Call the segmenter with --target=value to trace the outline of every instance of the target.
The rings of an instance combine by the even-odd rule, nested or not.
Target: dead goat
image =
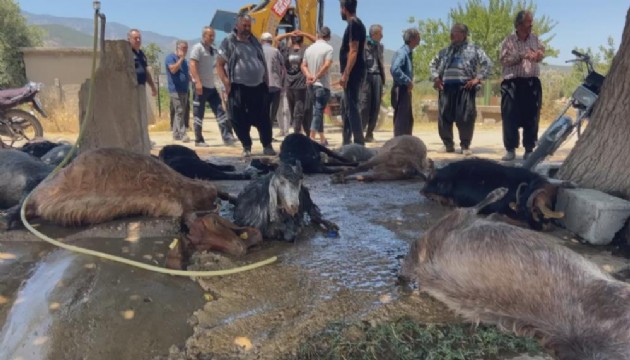
[[[234,166],[230,165],[218,165],[202,160],[195,151],[184,146],[178,145],[167,145],[160,150],[158,157],[170,167],[179,173],[185,176],[193,179],[214,180],[247,180],[251,179],[251,175],[246,173],[229,173],[235,170]]]
[[[501,329],[513,331],[517,334],[534,336],[560,360],[628,359],[630,354],[630,286],[613,279],[592,263],[565,247],[550,243],[550,239],[539,233],[502,222],[496,222],[478,217],[477,213],[486,206],[503,197],[507,191],[505,187],[490,193],[486,199],[473,208],[458,208],[441,219],[419,239],[413,243],[403,263],[400,274],[402,279],[417,280],[421,291],[428,293],[471,321],[495,324]]]
[[[380,150],[370,160],[361,163],[355,168],[351,169],[332,175],[332,183],[344,183],[348,180],[370,181],[393,180],[400,180],[418,178],[425,180],[427,177],[425,172],[430,172],[433,167],[432,161],[427,158],[427,150],[426,146],[422,140],[411,135],[401,135],[393,138],[386,142]],[[350,175],[369,171],[372,170],[371,174],[350,176]]]
[[[308,174],[319,173],[334,173],[343,170],[343,168],[333,168],[330,166],[355,166],[356,164],[316,142],[304,135],[299,133],[294,133],[285,137],[281,145],[279,156],[280,161],[289,164],[294,164],[299,161],[304,173]],[[321,153],[325,153],[329,160],[327,164],[322,163]]]
[[[312,223],[319,225],[328,231],[337,231],[338,227],[333,223],[323,219],[318,206],[312,202],[308,189],[302,184],[303,178],[303,173],[299,160],[294,166],[281,162],[275,171],[251,182],[237,197],[234,212],[234,221],[237,225],[254,227],[260,230],[264,239],[279,239],[293,242],[305,224],[305,215],[308,214]]]

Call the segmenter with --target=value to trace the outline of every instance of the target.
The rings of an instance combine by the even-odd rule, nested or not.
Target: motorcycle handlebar
[[[576,56],[579,57],[584,57],[585,55],[581,53],[576,50],[572,50],[571,53]]]

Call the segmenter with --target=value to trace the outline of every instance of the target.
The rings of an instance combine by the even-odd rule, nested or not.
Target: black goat
[[[26,195],[38,185],[41,181],[45,179],[54,168],[54,166],[43,163],[40,159],[21,151],[10,149],[2,149],[0,152],[0,209],[6,209],[6,213],[0,221],[0,230],[12,229],[18,221],[20,206]]]
[[[467,159],[461,161],[453,162],[438,170],[431,177],[421,192],[426,196],[441,203],[461,207],[470,207],[482,201],[495,189],[501,187],[507,188],[508,192],[506,196],[484,208],[480,213],[484,214],[499,213],[518,221],[527,222],[530,227],[540,231],[552,218],[561,218],[564,214],[550,210],[555,202],[558,187],[551,184],[541,176],[524,168],[508,167],[493,161],[481,159]]]
[[[299,133],[294,133],[285,137],[281,145],[279,155],[280,161],[289,164],[296,164],[299,160],[304,173],[308,174],[317,173],[335,173],[344,169],[333,169],[328,166],[355,166],[358,165],[327,148],[309,138],[309,137]],[[330,162],[326,165],[322,164],[321,151],[339,163]]]
[[[25,143],[19,150],[35,157],[40,158],[48,152],[54,148],[61,144],[61,143],[52,142],[47,140],[38,139]]]
[[[302,183],[303,173],[299,160],[294,166],[281,162],[275,171],[251,182],[237,197],[234,213],[234,221],[237,225],[254,227],[260,230],[265,239],[282,239],[288,241],[294,241],[305,223],[305,214],[309,215],[312,223],[319,225],[326,231],[337,231],[338,227],[333,223],[323,219],[318,206],[313,203],[308,190]]]
[[[160,150],[158,157],[170,167],[179,173],[187,177],[195,179],[214,180],[247,180],[251,179],[251,174],[243,173],[227,173],[236,169],[231,165],[218,165],[204,161],[197,155],[195,151],[186,147],[179,145],[168,145]]]

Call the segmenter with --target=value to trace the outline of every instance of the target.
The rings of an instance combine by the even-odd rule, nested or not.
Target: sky
[[[545,59],[549,64],[560,65],[572,57],[570,53],[575,47],[598,49],[600,45],[605,45],[609,36],[613,36],[615,47],[619,46],[629,6],[628,0],[536,0],[537,14],[546,15],[558,23],[552,32],[555,36],[551,45],[561,51],[558,57]],[[108,22],[116,22],[145,31],[151,31],[161,34],[189,40],[199,38],[203,26],[208,25],[217,9],[235,11],[240,7],[249,3],[256,3],[258,0],[182,0],[101,0],[101,8]],[[382,41],[387,49],[398,49],[402,44],[402,31],[411,26],[407,20],[412,16],[418,19],[447,19],[448,11],[466,0],[360,0],[358,6],[357,14],[367,26],[374,23],[380,23],[384,29],[384,37]],[[32,13],[69,17],[93,18],[92,0],[18,0],[21,9]],[[339,4],[337,0],[326,0],[324,22],[338,35],[343,34],[345,26],[339,15]]]

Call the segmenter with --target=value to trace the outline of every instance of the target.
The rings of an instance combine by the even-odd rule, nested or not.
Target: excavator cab
[[[323,20],[324,0],[264,0],[257,4],[251,4],[241,7],[237,12],[233,12],[222,10],[217,10],[212,20],[210,25],[217,30],[229,33],[233,30],[236,22],[236,16],[241,13],[245,13],[251,16],[253,20],[252,27],[252,33],[259,38],[265,32],[277,35],[281,32],[290,32],[297,29],[312,34],[316,34],[319,29],[323,26]]]

